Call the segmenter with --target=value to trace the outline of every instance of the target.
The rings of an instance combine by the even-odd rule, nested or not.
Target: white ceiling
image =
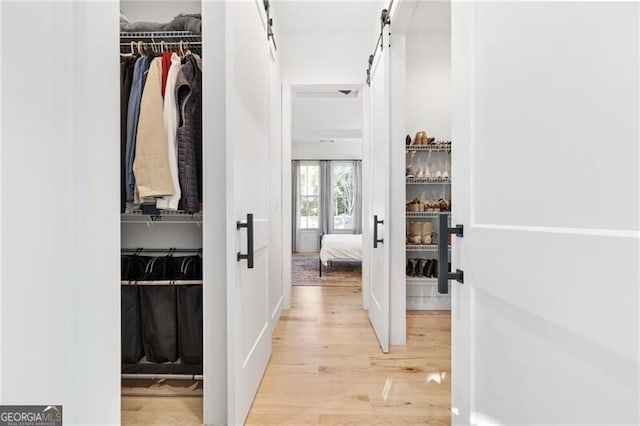
[[[374,34],[378,31],[380,23],[379,18],[382,9],[388,7],[389,0],[273,0],[274,14],[274,25],[280,34],[339,33],[359,33]],[[418,32],[450,29],[450,0],[414,0],[415,6],[411,21],[410,32]],[[403,0],[408,4],[413,0]]]
[[[348,0],[326,0],[322,1],[312,0],[273,0],[274,14],[274,26],[280,34],[331,33],[361,33],[374,34],[379,25],[379,19],[381,11],[388,2],[377,0],[362,0],[358,1]]]

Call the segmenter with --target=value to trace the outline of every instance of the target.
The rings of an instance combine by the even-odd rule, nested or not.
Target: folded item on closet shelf
[[[189,31],[194,33],[201,34],[202,26],[201,14],[181,14],[177,16],[171,21],[167,23],[149,22],[133,22],[123,21],[121,13],[120,28],[120,32],[143,32],[166,31]]]
[[[174,195],[174,191],[170,168],[167,137],[163,119],[163,103],[161,86],[162,70],[162,58],[155,58],[151,63],[142,95],[136,140],[134,162],[133,166],[136,188],[140,198],[155,197],[162,197],[168,195]]]

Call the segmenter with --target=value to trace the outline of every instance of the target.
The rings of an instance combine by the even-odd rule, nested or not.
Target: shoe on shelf
[[[426,262],[420,275],[425,277],[427,278],[431,278],[430,272],[431,268],[431,264],[433,261],[433,259],[428,259]]]
[[[407,237],[409,244],[414,244],[418,245],[421,244],[422,238],[422,222],[415,222],[411,221],[409,225],[409,232]]]
[[[421,243],[424,244],[432,244],[432,238],[433,226],[432,222],[428,221],[425,221],[422,226],[421,237]]]
[[[411,277],[415,276],[415,263],[411,261],[415,260],[413,259],[407,259],[407,276]]]
[[[430,273],[430,278],[438,278],[438,261],[435,259],[433,259],[430,270],[429,275]]]
[[[408,260],[407,271],[407,275],[411,277],[415,277],[416,275],[416,268],[418,261],[418,259],[410,259]]]
[[[406,146],[412,145],[411,144],[412,141],[410,135],[406,135],[405,142]]]
[[[426,134],[424,131],[420,131],[416,133],[413,145],[423,145],[423,140],[426,140],[423,138],[426,138]]]

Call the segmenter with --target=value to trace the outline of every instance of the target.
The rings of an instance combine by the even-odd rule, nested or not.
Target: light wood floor
[[[274,333],[273,354],[248,418],[246,424],[293,424],[302,425],[325,424],[405,424],[450,425],[450,312],[410,312],[407,316],[408,341],[405,347],[392,347],[389,355],[381,353],[366,313],[361,308],[361,290],[353,288],[319,287],[293,287],[292,309],[284,313]]]
[[[407,317],[407,346],[393,347],[388,355],[381,353],[366,313],[361,308],[361,289],[341,287],[292,287],[292,309],[284,313],[274,333],[272,357],[247,420],[247,425],[284,424],[303,425],[326,424],[334,425],[347,424],[378,425],[397,424],[450,425],[450,312],[408,312]],[[163,389],[159,386],[144,389],[134,386],[123,390],[122,407],[122,424],[170,424],[183,425],[200,424],[202,417],[202,401],[196,387]],[[175,392],[178,396],[165,396]]]

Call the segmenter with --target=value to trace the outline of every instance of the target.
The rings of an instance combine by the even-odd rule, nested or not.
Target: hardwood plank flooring
[[[407,346],[392,347],[389,354],[381,353],[366,313],[361,307],[361,289],[351,287],[301,287],[292,289],[292,309],[284,313],[273,334],[273,354],[247,420],[247,425],[394,425],[399,424],[450,425],[450,315],[449,311],[421,312],[407,312]],[[134,425],[181,425],[202,424],[201,386],[168,383],[145,386],[139,383],[130,383],[123,388],[122,407],[122,423]]]
[[[368,425],[399,424],[448,425],[450,420],[450,313],[442,311],[430,312],[409,312],[407,316],[407,346],[392,347],[389,354],[381,353],[366,313],[361,307],[361,290],[357,288],[319,287],[293,287],[292,309],[284,313],[274,333],[273,354],[247,420],[247,425],[282,424],[314,425],[364,424]]]

